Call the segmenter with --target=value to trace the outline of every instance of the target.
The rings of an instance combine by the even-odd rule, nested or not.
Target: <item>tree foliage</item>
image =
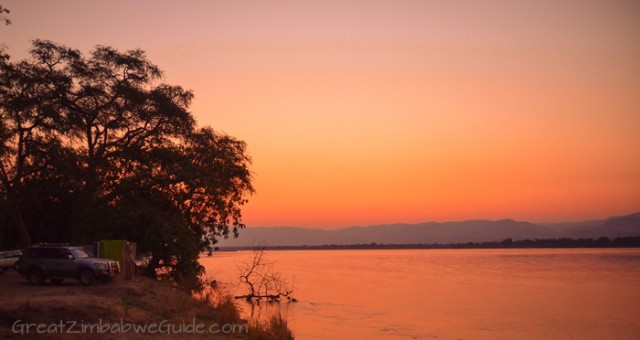
[[[30,243],[30,236],[36,241],[88,242],[99,239],[120,238],[138,242],[140,250],[151,255],[150,273],[162,272],[175,278],[202,272],[196,260],[201,251],[210,251],[220,237],[236,236],[243,227],[241,209],[253,189],[245,143],[208,127],[198,128],[189,109],[193,94],[179,86],[163,83],[161,70],[148,60],[142,50],[121,51],[98,45],[87,57],[77,50],[48,41],[35,40],[27,60],[12,62],[6,53],[0,54],[0,163],[2,219],[11,223],[16,232],[7,230],[3,243],[17,242],[17,236],[24,246]]]
[[[42,177],[49,169],[53,161],[51,156],[58,154],[61,150],[60,140],[55,132],[60,116],[55,107],[55,101],[56,91],[51,82],[56,80],[57,75],[47,73],[46,69],[36,62],[30,61],[24,61],[10,64],[8,55],[0,50],[0,184],[0,193],[5,199],[4,208],[16,223],[22,243],[26,245],[30,245],[30,239],[19,211],[19,207],[23,199],[26,183]]]

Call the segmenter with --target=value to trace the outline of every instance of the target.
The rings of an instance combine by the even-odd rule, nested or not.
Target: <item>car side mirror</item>
[[[67,256],[68,261],[69,260],[73,260],[74,259],[72,255],[70,254],[68,255]]]

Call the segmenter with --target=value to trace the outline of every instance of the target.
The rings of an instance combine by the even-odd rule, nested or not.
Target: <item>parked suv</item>
[[[15,268],[16,265],[19,258],[22,254],[23,253],[19,250],[13,250],[15,251],[10,251],[0,252],[0,268],[4,269],[11,268]]]
[[[19,273],[24,276],[33,284],[42,284],[46,279],[50,279],[53,284],[61,284],[65,278],[73,278],[79,280],[82,285],[87,286],[93,284],[97,278],[104,283],[109,281],[120,272],[120,267],[118,261],[96,258],[92,257],[84,248],[75,246],[63,245],[46,245],[41,245],[33,246],[25,250],[19,260],[17,266]]]

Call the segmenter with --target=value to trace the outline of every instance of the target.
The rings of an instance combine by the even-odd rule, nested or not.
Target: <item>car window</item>
[[[74,248],[72,248],[71,251],[76,259],[81,259],[91,257],[84,249]]]
[[[50,259],[54,259],[58,258],[58,253],[57,249],[53,248],[42,248],[40,252],[40,258]]]

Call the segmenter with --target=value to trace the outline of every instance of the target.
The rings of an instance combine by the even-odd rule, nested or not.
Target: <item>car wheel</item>
[[[65,279],[56,278],[58,279],[51,279],[51,281],[53,284],[57,285],[61,284],[64,280]]]
[[[44,281],[44,275],[42,271],[42,270],[36,268],[29,271],[28,279],[32,284],[39,285],[43,283]]]
[[[79,279],[81,284],[84,286],[88,286],[92,285],[95,281],[95,276],[93,272],[89,269],[86,269],[81,271]]]

